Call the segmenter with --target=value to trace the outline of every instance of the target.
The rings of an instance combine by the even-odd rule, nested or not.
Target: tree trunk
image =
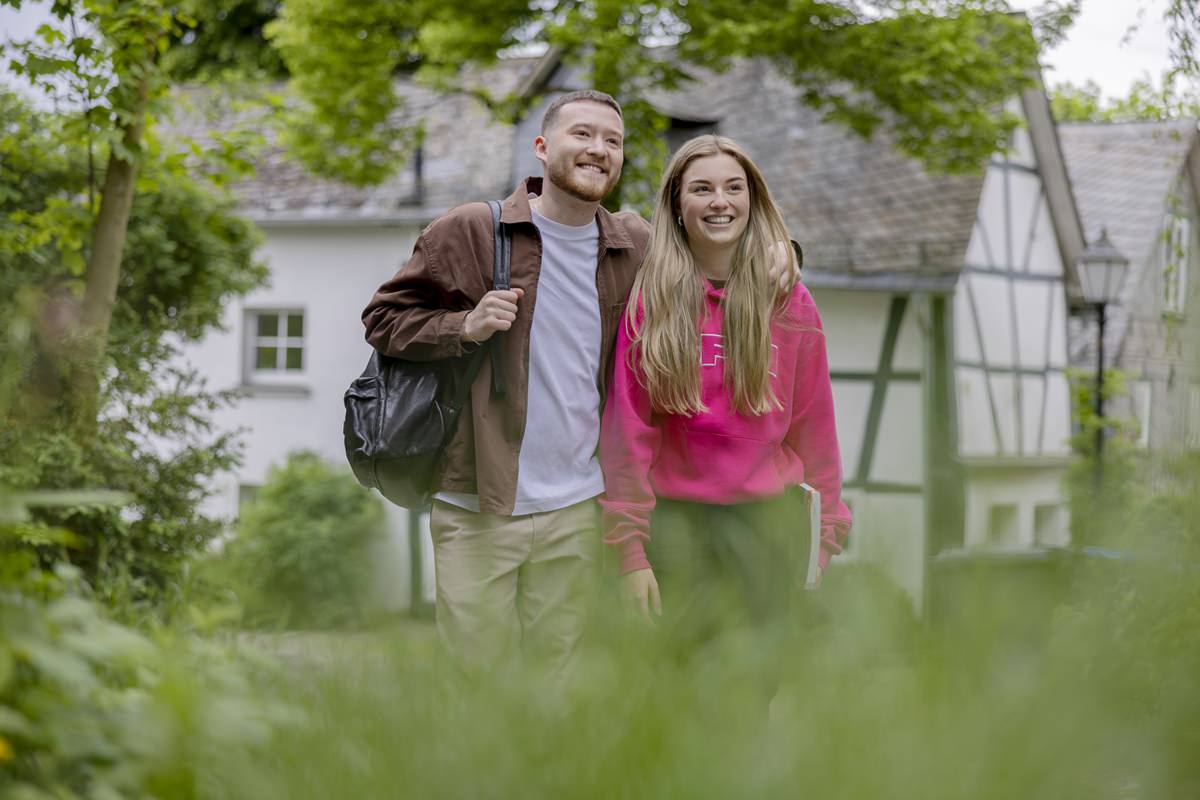
[[[149,91],[149,78],[143,76],[129,122],[122,126],[123,156],[115,149],[110,152],[101,193],[100,206],[93,228],[90,254],[86,274],[86,285],[81,312],[81,348],[72,372],[70,405],[77,429],[85,432],[94,430],[99,411],[101,382],[105,366],[109,331],[120,276],[122,257],[133,200],[138,168],[135,158],[143,133],[143,122]]]

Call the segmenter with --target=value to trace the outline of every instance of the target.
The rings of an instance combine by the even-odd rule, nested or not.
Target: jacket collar
[[[543,177],[527,177],[502,204],[501,221],[505,223],[517,223],[524,222],[532,224],[532,213],[529,203],[530,195],[538,196],[542,193]],[[629,249],[633,247],[632,241],[620,220],[602,206],[598,208],[596,217],[600,247],[607,249]]]

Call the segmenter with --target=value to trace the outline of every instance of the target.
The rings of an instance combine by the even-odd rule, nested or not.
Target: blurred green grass
[[[831,571],[818,614],[801,615],[789,646],[785,682],[764,725],[749,710],[753,692],[728,680],[753,654],[741,638],[706,653],[703,663],[680,664],[647,644],[654,634],[625,626],[611,606],[601,611],[576,683],[562,698],[550,692],[533,664],[495,672],[466,686],[441,673],[429,627],[408,625],[352,639],[327,638],[297,661],[279,690],[281,700],[304,710],[305,723],[278,731],[264,755],[236,769],[222,769],[218,797],[446,797],[713,798],[748,797],[925,798],[1181,798],[1197,796],[1196,738],[1198,598],[1193,574],[1082,559],[1064,574],[1063,601],[1053,609],[1005,593],[1005,578],[993,575],[970,584],[971,591],[1005,600],[1005,619],[1015,612],[1047,619],[1041,637],[1011,637],[982,611],[970,623],[922,624],[911,617],[898,593],[865,565]]]
[[[994,553],[956,563],[934,561],[928,617],[916,619],[905,595],[868,563],[835,564],[820,591],[806,595],[785,638],[784,682],[764,720],[756,687],[745,680],[764,648],[750,636],[730,635],[687,661],[664,651],[660,634],[625,615],[610,583],[598,601],[579,672],[565,692],[554,691],[537,664],[516,661],[464,683],[440,662],[432,624],[408,619],[346,631],[243,632],[227,627],[151,631],[149,649],[117,670],[88,648],[89,631],[105,627],[94,610],[68,631],[48,615],[38,642],[79,653],[105,690],[91,695],[17,660],[16,699],[37,729],[17,735],[0,725],[17,757],[0,763],[0,797],[320,798],[714,798],[981,799],[1193,800],[1200,792],[1200,461],[1182,462],[1167,480],[1140,483],[1124,506],[1092,519],[1105,550],[1067,550],[1036,558],[999,557]],[[6,771],[19,767],[25,788],[20,795],[6,792]],[[134,791],[101,796],[95,775]],[[57,687],[38,705],[19,693]],[[120,740],[105,746],[105,730],[121,730]],[[80,755],[70,743],[85,739],[93,749]],[[14,621],[31,606],[10,603]]]

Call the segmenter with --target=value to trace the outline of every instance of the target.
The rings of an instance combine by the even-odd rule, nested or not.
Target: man
[[[499,664],[518,642],[525,653],[544,660],[553,674],[564,675],[575,655],[597,575],[599,545],[595,499],[605,488],[596,455],[601,400],[619,318],[649,237],[648,224],[634,213],[610,214],[599,204],[618,182],[623,162],[623,122],[619,105],[606,93],[583,91],[562,96],[548,107],[533,146],[546,178],[528,178],[503,203],[501,218],[512,233],[511,290],[490,292],[493,255],[492,220],[486,203],[472,203],[453,209],[422,232],[409,262],[380,289],[362,315],[370,344],[384,354],[412,359],[455,358],[499,334],[505,394],[492,392],[491,364],[487,359],[470,392],[470,413],[464,413],[440,466],[431,523],[437,581],[438,635],[451,658],[470,673]]]
[[[541,660],[554,676],[563,677],[575,657],[596,579],[599,544],[597,498],[605,489],[596,454],[601,406],[618,324],[649,237],[649,224],[632,212],[610,213],[599,205],[619,180],[623,159],[623,123],[620,106],[607,93],[580,90],[558,98],[547,109],[533,147],[546,177],[526,179],[503,203],[501,218],[512,234],[511,290],[490,291],[494,248],[491,213],[485,202],[460,205],[429,225],[419,237],[409,262],[379,290],[362,315],[369,343],[383,354],[410,359],[456,358],[498,335],[505,393],[494,392],[488,359],[470,389],[470,413],[464,413],[440,465],[431,520],[437,582],[436,617],[440,640],[453,661],[470,673],[497,666],[518,643],[523,653]],[[781,254],[776,270],[791,261]]]

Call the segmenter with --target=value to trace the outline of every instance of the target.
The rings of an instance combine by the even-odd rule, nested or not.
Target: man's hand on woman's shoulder
[[[796,248],[791,241],[783,240],[775,243],[770,247],[771,261],[768,274],[771,280],[778,284],[780,294],[788,294],[801,279],[801,265]],[[797,255],[793,259],[793,254]]]

